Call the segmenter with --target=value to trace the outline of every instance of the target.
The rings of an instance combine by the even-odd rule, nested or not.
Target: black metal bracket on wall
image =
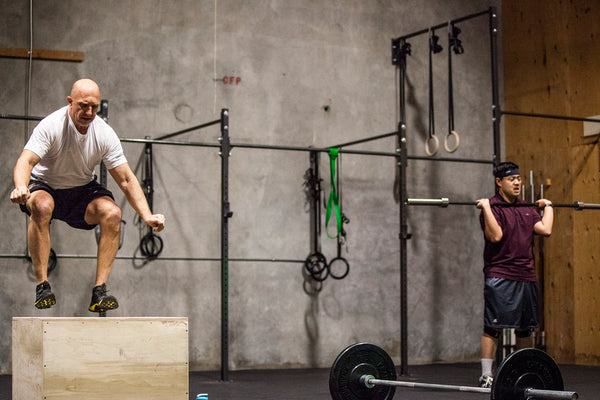
[[[396,38],[391,41],[392,64],[399,69],[398,89],[399,119],[397,135],[398,135],[397,163],[399,184],[400,266],[400,355],[401,361],[400,374],[404,376],[408,375],[408,304],[407,289],[408,285],[407,270],[408,259],[407,254],[407,243],[412,235],[408,231],[408,224],[407,187],[406,183],[407,165],[409,159],[417,159],[431,161],[482,162],[478,160],[448,159],[437,158],[413,157],[408,155],[407,148],[406,98],[405,87],[407,60],[407,56],[411,54],[411,45],[406,41],[409,38],[428,33],[432,30],[439,29],[464,21],[487,15],[489,20],[491,72],[492,110],[493,134],[493,159],[488,164],[498,164],[500,157],[500,114],[498,81],[497,50],[497,15],[495,7],[491,7],[487,10],[443,23]]]

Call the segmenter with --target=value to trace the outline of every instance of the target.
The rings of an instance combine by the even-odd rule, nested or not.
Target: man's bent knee
[[[109,226],[114,228],[114,230],[118,232],[120,230],[122,214],[120,207],[111,199],[106,197],[102,197],[94,200],[87,207],[85,215],[85,222],[91,225],[98,224],[102,226]]]
[[[54,209],[54,201],[51,195],[46,192],[42,191],[38,191],[33,193],[30,199],[27,204],[27,207],[30,213],[31,218],[35,221],[40,222],[45,222],[47,223],[51,220]]]

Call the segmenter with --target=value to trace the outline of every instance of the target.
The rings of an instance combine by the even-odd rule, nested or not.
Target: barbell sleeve
[[[531,388],[526,388],[524,391],[524,399],[545,399],[568,400],[577,400],[578,396],[577,392],[571,391],[561,391],[547,390]]]
[[[432,199],[418,199],[410,198],[408,199],[407,200],[407,204],[410,205],[427,205],[436,206],[447,207],[450,203],[448,198]],[[475,202],[474,205],[476,204]]]

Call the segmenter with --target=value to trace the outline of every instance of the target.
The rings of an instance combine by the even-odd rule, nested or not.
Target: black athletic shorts
[[[499,278],[485,278],[484,295],[485,304],[484,319],[484,326],[497,329],[508,328],[515,328],[521,330],[526,330],[538,327],[538,290],[536,282],[525,282]]]
[[[67,189],[54,189],[41,181],[31,180],[29,186],[30,193],[39,190],[43,190],[49,193],[53,197],[55,205],[52,218],[61,220],[75,228],[89,230],[94,229],[96,225],[90,225],[86,223],[84,218],[86,209],[90,202],[99,197],[108,196],[114,200],[112,192],[107,189],[96,181],[92,181],[85,185]],[[20,205],[21,210],[29,215],[31,214],[25,205]]]

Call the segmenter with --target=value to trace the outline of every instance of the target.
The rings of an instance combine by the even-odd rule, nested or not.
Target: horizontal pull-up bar
[[[530,117],[543,118],[564,120],[579,121],[587,122],[600,123],[600,119],[575,117],[543,114],[528,113],[509,111],[499,111],[503,115]]]
[[[284,263],[293,263],[304,264],[306,260],[279,258],[271,257],[273,258],[228,258],[229,261],[236,262]],[[221,258],[211,257],[183,257],[161,256],[153,259],[153,260],[174,261],[207,261],[214,262],[221,261]],[[98,259],[96,254],[85,255],[79,254],[58,254],[55,256],[59,259]],[[27,254],[0,254],[0,259],[3,258],[19,259],[28,258]],[[115,260],[133,260],[144,261],[148,259],[140,256],[116,256]]]
[[[408,198],[406,203],[407,205],[447,207],[450,205],[461,205],[476,206],[478,202],[470,201],[451,201],[447,198],[431,199],[424,199]],[[572,208],[576,210],[593,209],[600,209],[600,204],[587,203],[581,202],[575,202],[571,204],[556,204],[554,203],[547,205],[553,208]],[[538,203],[489,203],[493,207],[538,207]]]
[[[181,130],[179,131],[168,134],[154,138],[157,140],[161,140],[169,138],[185,133],[192,131],[197,130],[214,125],[221,123],[221,119],[217,120],[216,120],[199,125]]]
[[[448,27],[448,23],[453,24],[459,23],[464,21],[488,14],[491,12],[492,8],[476,13],[456,19],[444,22],[431,27],[427,28],[405,35],[399,37],[393,40],[398,41],[403,40],[423,34],[427,34],[430,30],[434,30]]]
[[[337,146],[330,146],[333,148],[341,148],[347,146],[359,144],[380,139],[398,135],[398,131],[388,133],[379,135],[371,137],[348,142],[336,145]]]
[[[329,153],[330,148],[303,147],[299,146],[284,146],[255,144],[231,143],[229,148],[239,148],[260,149],[290,151],[295,151],[314,152]],[[171,141],[152,139],[142,139],[122,138],[120,142],[131,143],[148,144],[169,145],[184,146],[207,147],[219,148],[222,145],[208,143],[181,141]],[[493,160],[457,158],[435,158],[420,156],[408,156],[407,159],[412,160],[418,160],[442,162],[459,162],[470,163],[493,164]],[[391,152],[365,151],[355,150],[346,150],[340,149],[338,154],[350,154],[376,156],[395,157],[399,157],[399,153]]]
[[[397,131],[388,133],[350,142],[349,142],[326,148],[320,148],[293,146],[284,146],[253,144],[232,143],[230,147],[293,151],[319,152],[328,153],[331,148],[339,148],[339,153],[393,157],[399,157],[399,153],[387,152],[351,150],[342,150],[341,147],[357,144],[397,135]],[[219,124],[222,120],[216,120],[165,135],[152,139],[120,138],[121,142],[128,143],[169,145],[180,146],[207,147],[220,148],[221,144],[184,141],[169,141],[164,139],[195,130]],[[493,164],[493,160],[458,158],[435,158],[420,156],[408,156],[407,159],[412,160],[420,160],[440,162],[457,162],[487,164]],[[0,119],[10,119],[40,121],[45,117],[39,117],[16,115],[0,114]]]
[[[141,139],[121,138],[120,141],[126,143],[134,143],[149,144],[170,145],[181,146],[204,147],[213,147],[217,148],[222,147],[218,144],[206,143],[197,142],[175,141],[171,141],[152,139]]]

